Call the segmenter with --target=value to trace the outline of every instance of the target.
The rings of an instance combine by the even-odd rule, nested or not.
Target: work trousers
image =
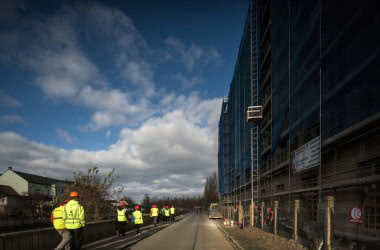
[[[165,222],[168,222],[166,223],[170,222],[170,216],[165,216]]]
[[[56,250],[61,250],[65,249],[66,250],[70,250],[70,246],[72,237],[69,231],[65,229],[63,230],[57,230],[57,231],[60,235],[62,238],[61,242],[59,244],[55,249]]]
[[[116,228],[118,236],[124,236],[125,232],[126,222],[122,222],[118,221],[116,225]]]
[[[171,221],[174,222],[175,220],[175,215],[173,214],[171,214]]]
[[[154,226],[156,227],[157,225],[157,216],[152,216]]]
[[[68,229],[72,237],[71,244],[71,250],[80,250],[83,242],[83,226],[82,228],[76,229]]]
[[[137,236],[140,232],[140,226],[143,224],[135,224],[136,228],[136,234]]]

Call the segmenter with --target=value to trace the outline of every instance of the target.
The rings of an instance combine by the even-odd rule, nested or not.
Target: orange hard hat
[[[123,201],[121,201],[120,204],[120,206],[124,207],[125,205],[126,207],[126,203]]]
[[[74,191],[70,193],[70,197],[79,197],[79,193],[75,191]]]
[[[152,204],[153,209],[155,207],[157,206],[154,204]]]

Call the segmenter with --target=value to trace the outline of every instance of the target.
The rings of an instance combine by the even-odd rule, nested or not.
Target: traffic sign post
[[[359,224],[363,223],[363,216],[364,212],[362,208],[360,207],[352,207],[350,211],[350,222],[352,223],[356,223],[357,230],[356,231],[356,248],[359,249],[358,242],[358,238]]]

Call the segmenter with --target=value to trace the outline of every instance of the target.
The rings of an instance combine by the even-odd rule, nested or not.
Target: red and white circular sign
[[[350,222],[361,223],[363,223],[363,211],[361,207],[353,207],[352,209],[351,207],[350,214]]]

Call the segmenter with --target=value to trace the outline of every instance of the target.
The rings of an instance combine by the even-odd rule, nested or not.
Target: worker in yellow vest
[[[164,223],[165,221],[165,206],[163,206],[160,211],[160,219],[161,223]]]
[[[166,221],[168,223],[170,220],[170,213],[169,206],[164,206],[165,223]]]
[[[132,214],[134,218],[134,223],[136,227],[136,236],[140,235],[140,228],[143,223],[143,216],[141,210],[140,212],[140,207],[137,205],[134,206],[135,210]]]
[[[127,216],[127,209],[126,207],[127,203],[123,201],[121,201],[119,206],[116,211],[117,212],[116,217],[117,217],[116,222],[116,230],[117,234],[119,237],[124,236],[126,223],[128,223]]]
[[[170,213],[171,221],[174,222],[175,220],[175,208],[173,204],[170,209]]]
[[[65,200],[65,201],[53,210],[50,219],[53,224],[54,228],[55,228],[62,238],[61,242],[59,244],[55,249],[56,250],[61,250],[63,249],[70,250],[70,242],[72,238],[68,230],[66,230],[63,217],[64,211],[64,205],[70,200]]]
[[[156,228],[157,225],[157,219],[159,214],[159,210],[155,204],[153,204],[151,209],[150,212],[150,216],[152,217],[153,223]]]
[[[85,224],[85,211],[83,207],[79,202],[79,193],[75,191],[70,193],[70,200],[64,207],[64,221],[66,229],[69,231],[72,237],[71,246],[71,250],[80,250],[83,242],[83,231]]]

